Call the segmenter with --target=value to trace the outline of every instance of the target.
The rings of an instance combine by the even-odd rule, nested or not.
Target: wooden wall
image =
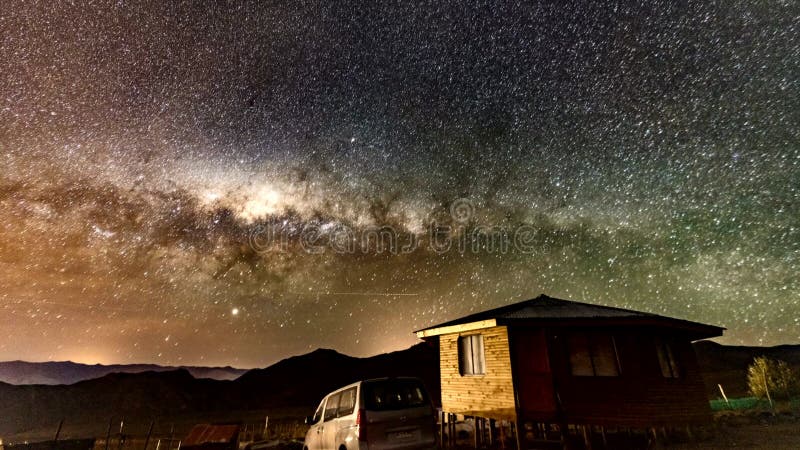
[[[557,409],[556,399],[553,387],[553,379],[550,367],[550,358],[547,346],[547,336],[543,328],[535,327],[518,327],[510,329],[512,362],[520,414],[527,419],[539,422],[555,422]]]
[[[447,412],[491,418],[513,420],[515,416],[515,404],[512,377],[508,333],[507,327],[502,326],[440,336],[440,361],[442,409]],[[486,369],[484,375],[472,375],[462,376],[459,371],[458,348],[458,337],[475,334],[483,334]]]
[[[568,351],[566,345],[567,330],[550,330],[550,345],[552,370],[563,411],[569,423],[588,423],[600,425],[644,427],[666,425],[683,425],[710,421],[710,408],[693,349],[689,340],[677,338],[673,342],[673,350],[681,368],[681,376],[677,378],[666,378],[662,376],[653,341],[655,336],[651,330],[613,330],[621,367],[620,377],[573,376],[570,371]]]

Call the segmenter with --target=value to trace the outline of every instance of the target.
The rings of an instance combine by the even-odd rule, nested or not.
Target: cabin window
[[[475,335],[463,336],[458,338],[459,368],[461,375],[481,375],[485,374],[485,363],[483,335]]]
[[[602,335],[574,334],[569,337],[568,341],[571,371],[572,375],[579,376],[619,376],[620,372],[619,361],[613,336]]]
[[[678,378],[680,373],[679,369],[672,346],[669,342],[664,341],[660,339],[656,339],[656,349],[662,375],[666,378]]]

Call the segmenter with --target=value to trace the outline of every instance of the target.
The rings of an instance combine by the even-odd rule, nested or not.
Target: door
[[[513,355],[516,366],[514,383],[519,397],[520,407],[527,418],[550,418],[556,409],[553,387],[553,380],[549,360],[546,336],[543,329],[531,329],[529,330],[515,330],[513,336]]]
[[[321,441],[322,436],[321,431],[323,424],[323,415],[326,402],[324,397],[312,417],[312,423],[311,423],[305,439],[305,447],[309,450],[322,450]]]
[[[362,384],[362,392],[364,403],[361,430],[366,436],[370,450],[389,450],[413,448],[434,448],[436,444],[434,432],[435,428],[435,418],[430,400],[420,380],[408,378],[396,378],[398,379],[376,380]]]
[[[339,400],[341,396],[341,393],[336,393],[329,396],[324,410],[324,414],[322,428],[320,431],[321,441],[321,450],[336,450],[338,447],[336,442],[336,438],[338,430],[337,416]]]

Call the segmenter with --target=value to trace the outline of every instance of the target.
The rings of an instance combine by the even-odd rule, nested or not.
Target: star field
[[[633,5],[610,2],[423,2],[403,4],[343,2],[14,2],[0,11],[0,150],[0,330],[0,359],[259,366],[321,346],[363,356],[414,344],[412,330],[540,294],[642,310],[728,327],[723,342],[758,346],[800,342],[800,7],[795,1],[651,2]],[[480,232],[498,232],[512,244],[500,250]],[[369,241],[386,230],[396,242]]]

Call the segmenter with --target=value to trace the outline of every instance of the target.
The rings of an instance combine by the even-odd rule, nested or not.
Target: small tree
[[[767,394],[766,390],[768,387],[770,395],[774,398],[785,399],[797,394],[799,385],[798,378],[790,366],[785,361],[779,360],[775,360],[762,356],[754,359],[753,363],[748,368],[748,373],[747,377],[749,390],[752,395],[759,398],[765,398]]]

